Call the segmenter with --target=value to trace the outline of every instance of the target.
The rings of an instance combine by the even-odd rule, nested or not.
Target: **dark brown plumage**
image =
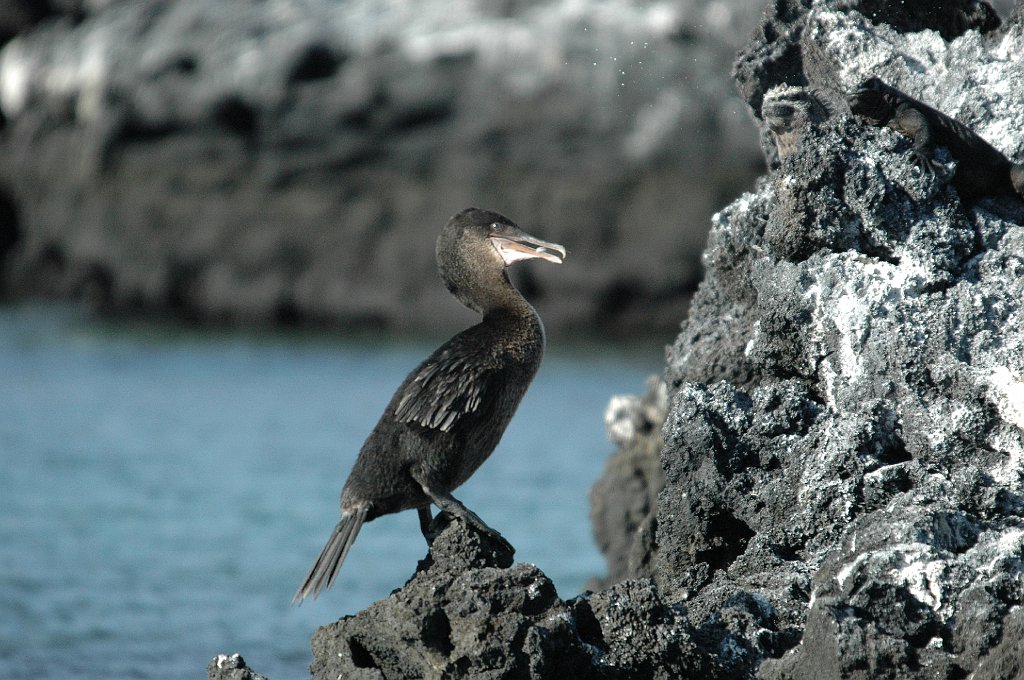
[[[296,603],[331,586],[363,523],[385,514],[417,508],[424,537],[430,542],[431,503],[503,541],[500,535],[451,495],[492,453],[540,364],[544,347],[544,329],[536,312],[510,282],[504,268],[517,260],[539,258],[561,263],[565,248],[524,234],[514,223],[497,213],[471,208],[458,213],[447,223],[437,241],[436,254],[440,276],[455,298],[484,317],[480,323],[459,333],[436,350],[404,379],[362,448],[341,494],[341,519],[292,601]]]

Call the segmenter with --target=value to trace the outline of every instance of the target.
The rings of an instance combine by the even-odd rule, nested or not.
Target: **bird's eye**
[[[507,227],[503,224],[495,222],[491,226],[491,230],[494,232],[503,232]]]

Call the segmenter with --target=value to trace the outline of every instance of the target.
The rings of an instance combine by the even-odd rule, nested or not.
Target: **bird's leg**
[[[419,518],[420,528],[423,535],[427,542],[429,548],[432,544],[434,535],[431,529],[433,518],[429,505],[425,505],[417,508]]]
[[[441,510],[460,518],[480,531],[487,534],[494,540],[501,544],[504,549],[514,553],[514,549],[508,541],[498,532],[487,525],[481,518],[455,498],[449,492],[431,489],[423,484],[423,491]]]

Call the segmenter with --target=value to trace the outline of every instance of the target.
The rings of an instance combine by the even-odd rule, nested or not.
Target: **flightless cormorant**
[[[405,378],[363,446],[341,493],[341,519],[293,599],[293,605],[330,587],[363,523],[385,514],[417,508],[422,533],[430,544],[431,503],[511,546],[475,514],[451,495],[492,453],[539,366],[544,348],[544,332],[540,317],[510,281],[504,268],[517,261],[538,258],[561,264],[566,249],[526,234],[507,218],[493,212],[471,208],[452,216],[437,240],[436,255],[440,276],[451,293],[463,304],[482,315],[482,321],[445,342]]]

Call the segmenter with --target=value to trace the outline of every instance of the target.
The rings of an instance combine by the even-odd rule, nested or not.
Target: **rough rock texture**
[[[80,21],[44,22],[7,44],[0,55],[0,211],[10,207],[10,226],[0,225],[0,273],[12,295],[47,294],[82,298],[110,310],[169,312],[193,319],[256,322],[314,322],[435,331],[465,317],[437,281],[432,252],[435,237],[448,216],[470,204],[500,210],[540,236],[566,244],[571,255],[558,271],[519,272],[521,287],[540,305],[547,327],[669,327],[676,324],[700,276],[699,255],[711,213],[751,184],[763,165],[743,106],[723,74],[758,13],[756,6],[739,1],[542,0],[497,3],[438,0],[389,3],[385,12],[373,4],[327,0],[135,0],[110,3]]]
[[[799,128],[795,145],[753,194],[745,195],[716,216],[705,257],[708,273],[669,357],[667,375],[673,393],[662,459],[667,479],[658,504],[654,575],[666,599],[686,601],[693,624],[721,641],[722,663],[742,674],[770,678],[893,678],[1020,677],[1019,631],[1024,585],[1024,204],[1011,197],[968,205],[938,176],[921,174],[912,161],[909,141],[890,129],[866,128],[836,106],[866,76],[877,75],[969,125],[1011,158],[1024,159],[1024,90],[1007,85],[1024,80],[1024,25],[1018,15],[997,33],[923,29],[913,9],[895,27],[830,2],[782,9],[766,16],[761,35],[780,31],[772,41],[755,40],[738,61],[739,84],[754,108],[774,86],[804,86],[837,110],[830,119]],[[708,626],[744,601],[748,626]],[[960,17],[987,15],[974,4],[964,3]]]
[[[714,664],[690,636],[684,607],[664,605],[650,581],[627,581],[594,596],[562,601],[548,578],[534,564],[512,564],[512,556],[483,534],[456,521],[441,531],[413,577],[399,590],[354,616],[348,616],[315,632],[312,643],[315,660],[311,668],[314,679],[356,678],[639,678],[716,677]]]
[[[208,680],[267,680],[264,676],[252,671],[241,656],[237,654],[220,654],[213,658],[207,666]]]

